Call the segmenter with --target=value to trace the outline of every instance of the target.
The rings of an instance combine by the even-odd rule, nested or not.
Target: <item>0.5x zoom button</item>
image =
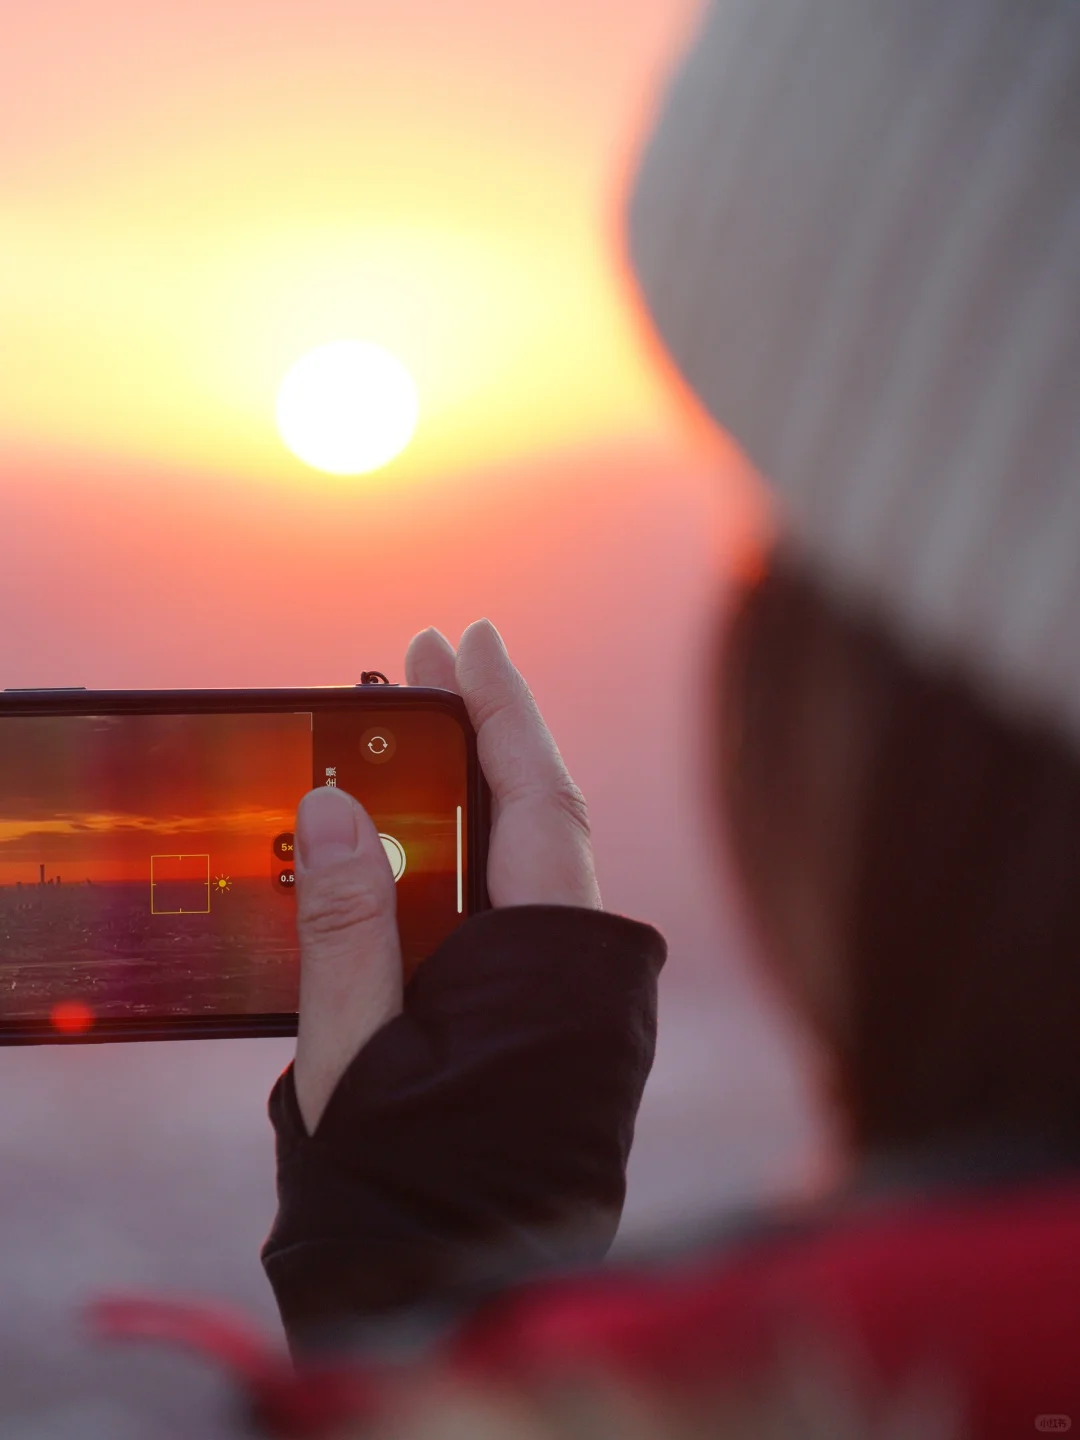
[[[276,883],[279,889],[286,891],[292,890],[295,885],[295,872],[290,868],[283,868],[276,874]]]

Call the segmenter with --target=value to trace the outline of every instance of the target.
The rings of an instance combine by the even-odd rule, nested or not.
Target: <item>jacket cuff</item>
[[[375,1314],[601,1259],[614,1237],[625,1196],[625,1172],[636,1115],[655,1048],[657,977],[666,957],[666,941],[653,927],[609,912],[564,906],[521,906],[485,911],[464,921],[419,968],[406,990],[403,1012],[374,1035],[343,1075],[313,1136],[307,1137],[297,1103],[291,1065],[273,1088],[269,1109],[277,1140],[279,1212],[262,1257],[291,1337],[302,1328]]]

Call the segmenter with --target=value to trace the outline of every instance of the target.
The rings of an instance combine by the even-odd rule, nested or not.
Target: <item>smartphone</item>
[[[0,697],[0,1045],[296,1034],[299,978],[293,832],[298,802],[314,786],[338,785],[362,803],[379,831],[396,882],[397,914],[406,979],[466,917],[489,907],[485,880],[491,804],[464,701],[451,691],[368,682],[352,687],[260,690],[92,691],[84,689],[5,691]]]

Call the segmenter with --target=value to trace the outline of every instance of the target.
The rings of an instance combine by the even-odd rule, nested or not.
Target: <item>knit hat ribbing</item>
[[[908,639],[968,664],[1007,698],[1050,715],[1080,736],[1080,0],[718,0],[676,72],[642,159],[629,206],[629,255],[654,325],[690,386],[776,488],[789,537],[823,573],[891,618]]]

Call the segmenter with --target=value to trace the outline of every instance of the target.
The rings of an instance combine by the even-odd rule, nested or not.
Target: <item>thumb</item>
[[[299,804],[296,827],[296,883],[298,934],[301,960],[299,1015],[294,1077],[299,1108],[309,1135],[313,1133],[342,1074],[369,1038],[402,1009],[402,957],[396,917],[396,891],[392,870],[375,826],[360,803],[343,791],[329,785],[309,792]]]

